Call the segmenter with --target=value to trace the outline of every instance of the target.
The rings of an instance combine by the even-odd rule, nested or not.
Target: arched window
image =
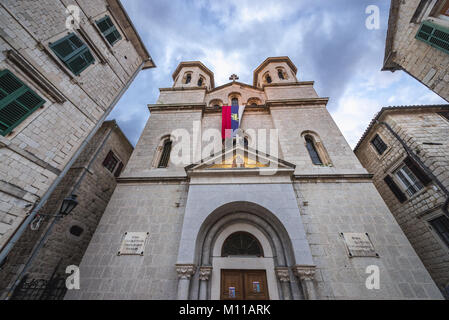
[[[222,248],[222,257],[237,256],[252,256],[263,257],[263,250],[259,242],[255,237],[250,234],[246,232],[237,232],[230,235],[225,241]]]
[[[238,106],[239,104],[238,98],[232,98],[231,103],[232,106]]]
[[[200,87],[202,87],[204,85],[205,81],[205,80],[201,75],[198,80],[197,86],[198,85]]]
[[[189,74],[186,74],[185,79],[185,84],[189,84],[190,83],[192,78],[192,74],[191,73],[187,73]]]
[[[310,135],[306,135],[308,136],[305,136],[306,146],[312,161],[314,165],[322,165],[323,163],[318,153],[316,148],[314,139]]]
[[[268,84],[272,83],[272,79],[271,79],[270,75],[267,75],[266,77],[266,81]]]
[[[166,168],[168,165],[169,160],[172,146],[172,142],[169,138],[164,141],[162,153],[159,161],[158,168]]]
[[[285,79],[284,76],[282,69],[278,69],[278,73],[279,79],[284,80]]]

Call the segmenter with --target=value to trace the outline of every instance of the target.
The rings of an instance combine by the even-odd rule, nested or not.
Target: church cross
[[[235,81],[239,79],[239,78],[236,74],[232,74],[229,79],[230,80]]]

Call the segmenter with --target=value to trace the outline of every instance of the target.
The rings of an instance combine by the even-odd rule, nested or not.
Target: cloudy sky
[[[108,118],[115,119],[133,144],[137,141],[149,116],[147,104],[156,102],[159,93],[158,88],[172,86],[171,75],[180,61],[199,60],[214,72],[216,86],[227,83],[230,75],[236,73],[244,83],[252,84],[252,71],[269,56],[289,56],[298,68],[297,78],[301,81],[314,80],[316,90],[320,96],[330,98],[328,108],[350,145],[354,147],[372,118],[383,106],[398,105],[446,103],[446,102],[404,72],[381,72],[384,51],[390,0],[292,0],[288,1],[280,0],[169,0],[122,0],[123,4],[158,67],[141,72]],[[367,30],[365,23],[368,16],[365,12],[368,5],[377,5],[380,10],[380,28],[376,30]]]

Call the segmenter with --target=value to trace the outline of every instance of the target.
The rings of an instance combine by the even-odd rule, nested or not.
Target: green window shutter
[[[86,44],[83,43],[76,34],[72,33],[67,36],[59,40],[54,43],[50,44],[50,47],[66,66],[76,75],[78,75],[85,69],[90,65],[94,63],[95,60],[89,49]]]
[[[45,103],[45,100],[38,95],[8,70],[2,70],[0,73],[0,135],[4,136],[11,132],[16,127],[37,109]]]
[[[95,22],[100,30],[104,36],[111,46],[113,45],[122,38],[109,16],[105,16],[105,17]]]
[[[421,25],[416,36],[416,39],[420,40],[444,52],[449,54],[449,29],[443,27],[439,25],[432,23],[428,21],[424,21]]]

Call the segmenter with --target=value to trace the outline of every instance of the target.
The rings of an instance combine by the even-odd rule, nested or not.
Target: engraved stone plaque
[[[380,257],[375,251],[374,247],[367,233],[341,233],[345,241],[346,246],[350,257]]]
[[[126,232],[121,245],[118,255],[144,255],[146,241],[149,234],[148,232]]]

